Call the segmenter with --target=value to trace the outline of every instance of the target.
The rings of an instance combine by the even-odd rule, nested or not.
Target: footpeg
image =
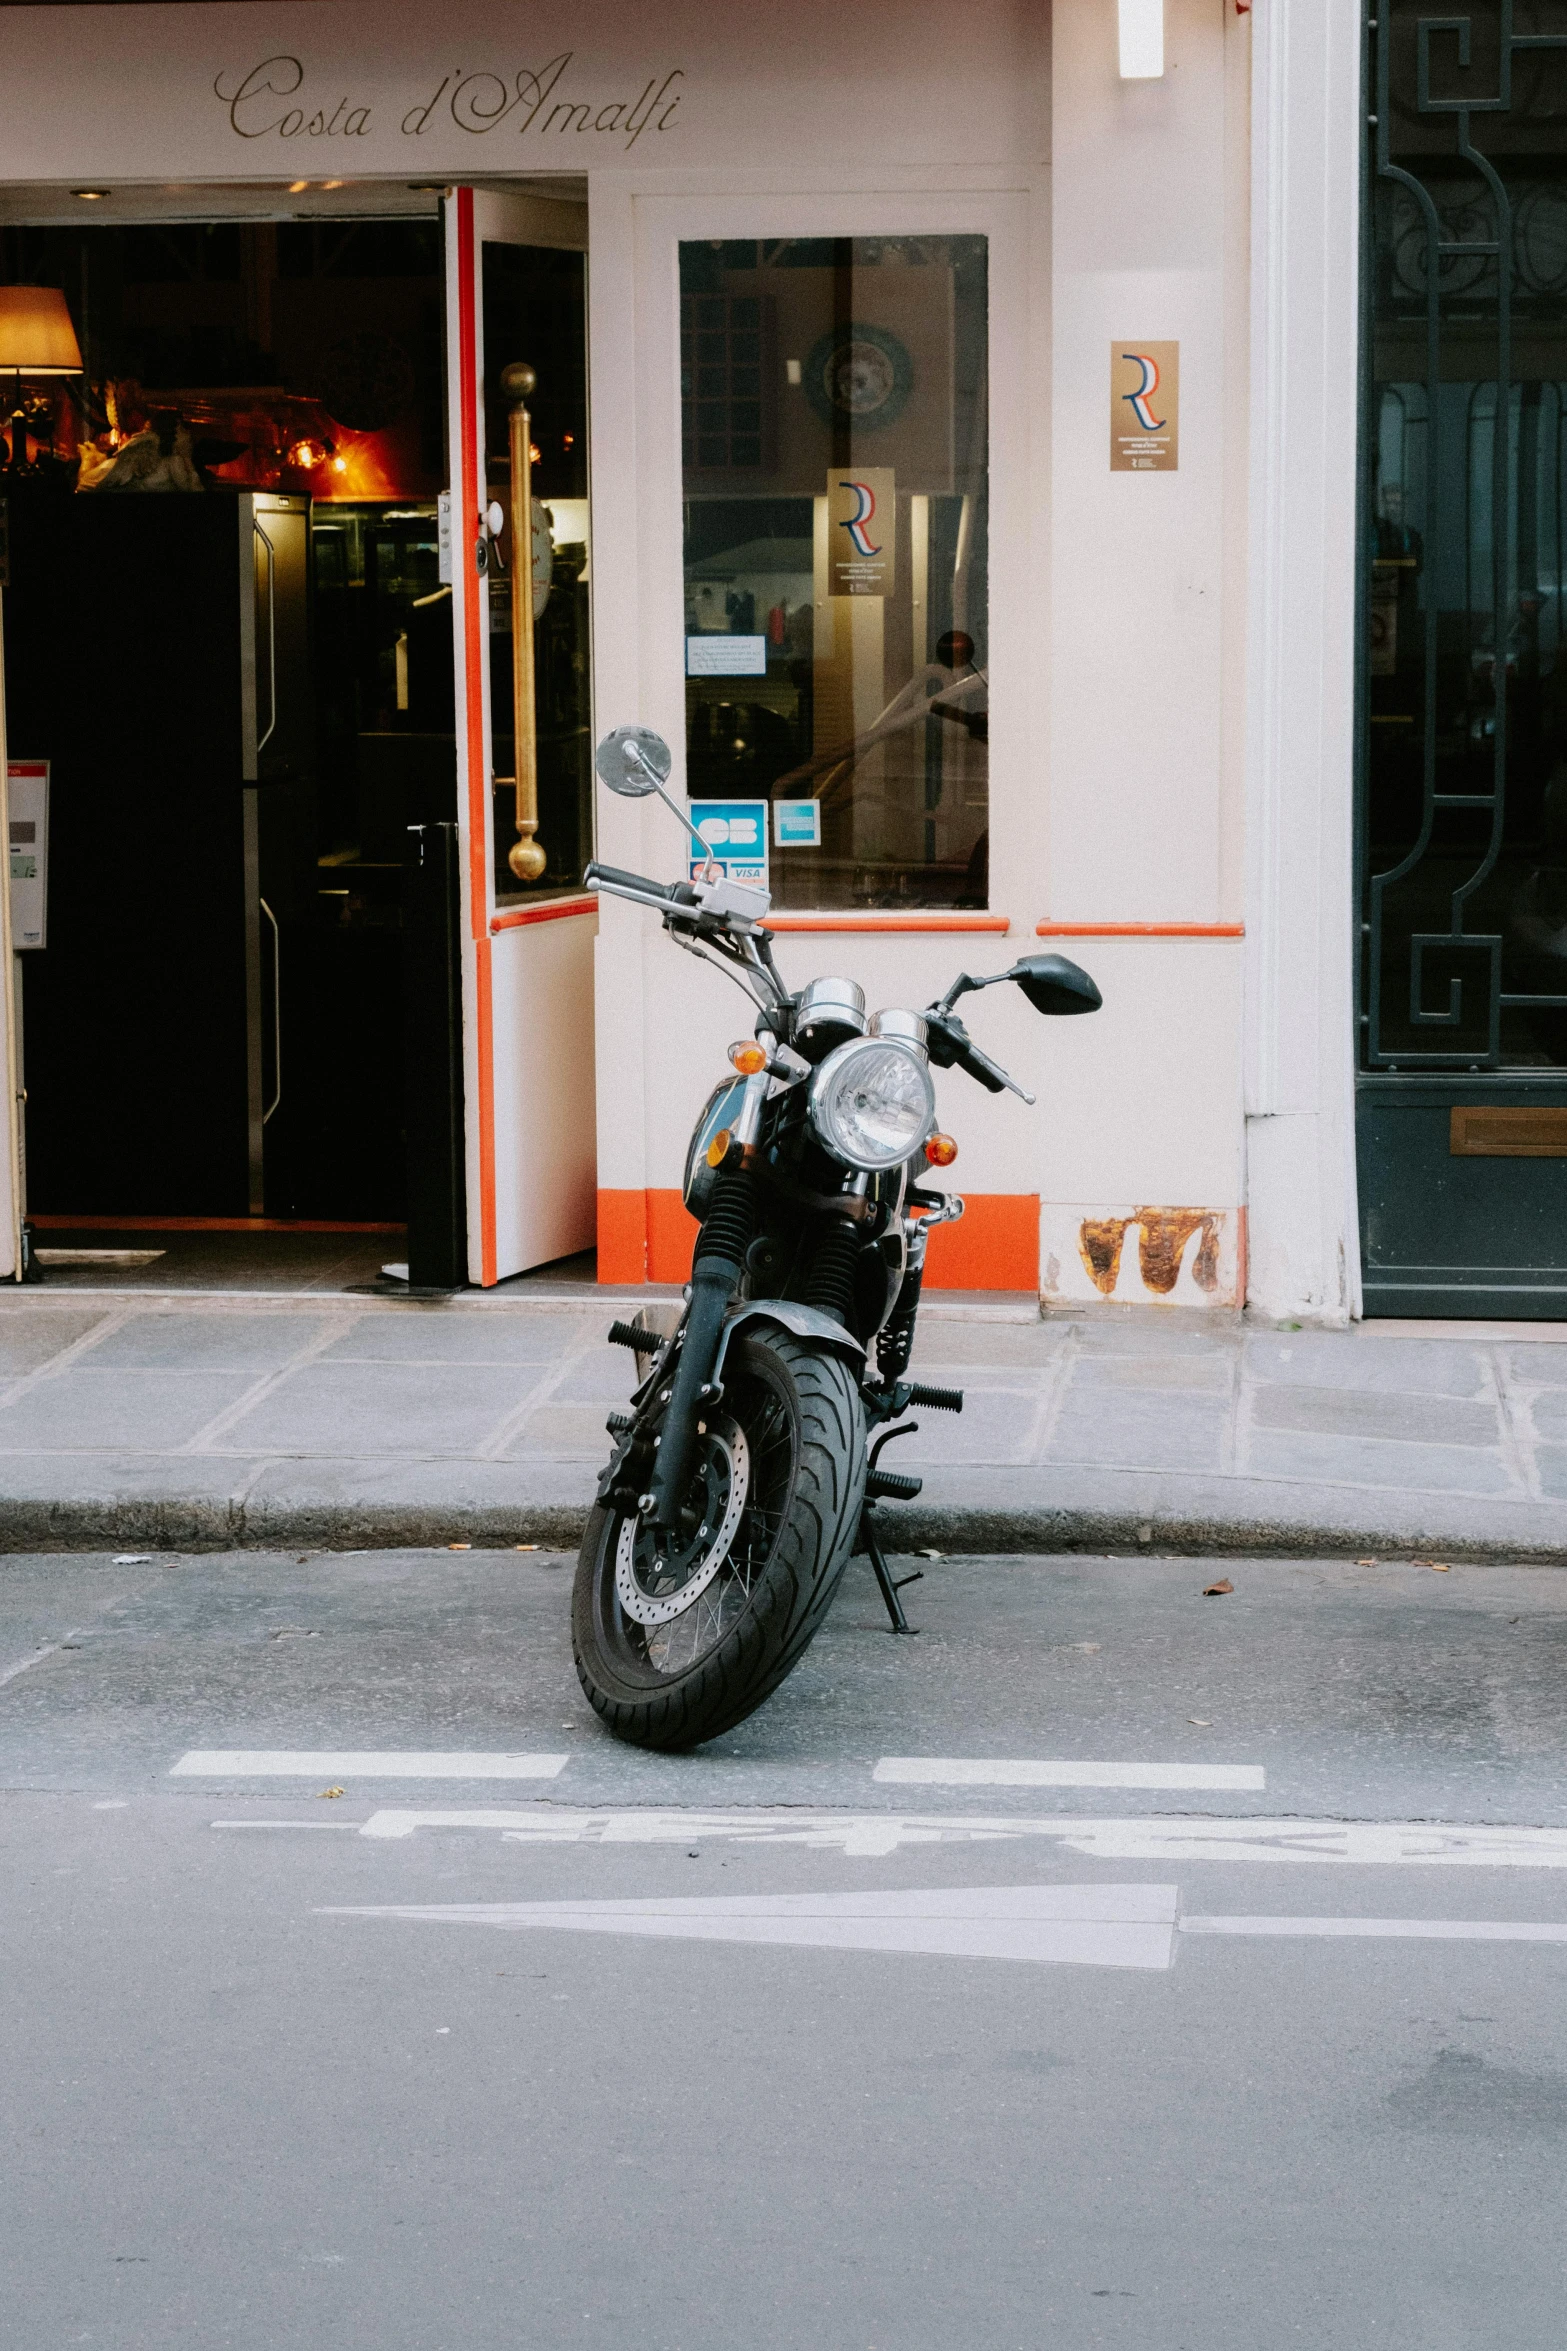
[[[634,1415],[618,1411],[611,1411],[607,1417],[606,1426],[607,1431],[612,1437],[619,1438],[628,1433],[635,1425]]]
[[[608,1343],[627,1348],[639,1353],[653,1353],[661,1343],[659,1335],[639,1326],[617,1320],[611,1325],[608,1335]]]
[[[865,1493],[867,1500],[890,1498],[913,1500],[921,1494],[923,1482],[919,1476],[874,1469],[867,1474]]]
[[[907,1389],[909,1404],[961,1414],[964,1404],[964,1391],[911,1383]]]

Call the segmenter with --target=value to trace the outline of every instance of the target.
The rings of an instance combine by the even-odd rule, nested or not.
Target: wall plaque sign
[[[1179,341],[1118,340],[1111,343],[1110,400],[1110,470],[1178,470]]]
[[[830,597],[865,596],[886,597],[892,593],[896,558],[895,474],[893,467],[851,467],[834,467],[827,475]]]

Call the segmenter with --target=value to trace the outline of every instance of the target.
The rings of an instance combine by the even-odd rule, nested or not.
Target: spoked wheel
[[[615,1734],[635,1744],[672,1749],[692,1746],[722,1733],[754,1710],[792,1669],[822,1620],[851,1552],[863,1498],[866,1452],[862,1408],[853,1371],[840,1357],[773,1330],[735,1342],[726,1361],[723,1406],[708,1420],[699,1442],[680,1535],[661,1534],[636,1517],[595,1509],[580,1554],[573,1599],[573,1638],[578,1675],[591,1702]]]

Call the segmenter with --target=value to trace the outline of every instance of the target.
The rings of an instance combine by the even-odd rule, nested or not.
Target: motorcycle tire
[[[771,1328],[735,1341],[725,1362],[723,1401],[702,1433],[687,1503],[698,1511],[700,1529],[683,1550],[634,1517],[596,1507],[588,1522],[573,1587],[574,1659],[583,1690],[609,1730],[629,1744],[670,1751],[692,1748],[730,1729],[760,1706],[797,1663],[822,1622],[853,1549],[864,1499],[866,1450],[863,1408],[853,1367],[840,1356]]]

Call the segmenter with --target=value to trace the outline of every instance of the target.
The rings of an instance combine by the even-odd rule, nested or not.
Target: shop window
[[[988,240],[957,235],[683,243],[680,253],[687,781],[691,801],[726,804],[696,818],[728,829],[734,801],[754,803],[748,837],[765,835],[773,901],[781,907],[985,907],[988,895]]]

